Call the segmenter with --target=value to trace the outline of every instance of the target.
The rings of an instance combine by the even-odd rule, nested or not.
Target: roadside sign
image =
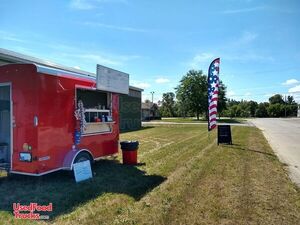
[[[220,142],[221,143],[232,144],[231,128],[230,125],[218,125],[218,146]]]
[[[75,163],[73,168],[74,172],[74,174],[76,182],[78,182],[92,178],[92,174],[90,161],[88,160],[85,161],[76,163]]]

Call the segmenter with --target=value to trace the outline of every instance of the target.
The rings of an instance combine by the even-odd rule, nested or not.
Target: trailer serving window
[[[107,133],[112,131],[112,125],[114,122],[112,118],[112,96],[110,92],[105,92],[97,90],[92,90],[77,88],[76,91],[76,103],[78,104],[79,101],[82,101],[85,113],[86,128],[83,135],[89,135],[101,133]]]

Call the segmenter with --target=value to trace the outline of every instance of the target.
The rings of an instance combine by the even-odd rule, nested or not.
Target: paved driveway
[[[285,119],[283,118],[264,118],[262,119],[256,119],[250,120],[254,125],[261,129],[275,152],[278,156],[281,162],[288,164],[290,172],[290,176],[293,181],[300,187],[300,118]]]

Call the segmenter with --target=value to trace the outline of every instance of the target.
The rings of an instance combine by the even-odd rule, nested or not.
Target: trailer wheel
[[[78,154],[75,159],[74,162],[75,163],[81,162],[89,160],[92,166],[92,160],[90,155],[86,152],[82,152]]]

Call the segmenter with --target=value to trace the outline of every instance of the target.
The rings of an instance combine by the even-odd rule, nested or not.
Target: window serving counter
[[[83,135],[87,135],[99,133],[105,133],[112,132],[112,126],[115,122],[112,119],[111,115],[111,111],[106,109],[86,109],[85,112],[86,128],[83,134]]]
[[[111,98],[112,100],[112,94],[108,92],[105,92],[97,90],[90,90],[79,88],[78,87],[76,91],[77,101],[77,105],[80,101],[82,106],[79,114],[82,114],[77,118],[82,117],[80,128],[83,136],[96,134],[103,133],[108,133],[112,132],[114,122],[112,118],[112,103]]]

